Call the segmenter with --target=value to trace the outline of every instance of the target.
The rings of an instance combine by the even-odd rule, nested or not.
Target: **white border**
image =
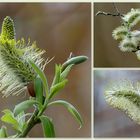
[[[114,3],[112,2],[121,3],[133,3],[137,2],[140,3],[140,0],[133,0],[135,1],[131,0],[92,0],[93,3]]]
[[[72,2],[77,3],[78,2],[83,3],[83,2],[87,3],[88,2],[89,3],[90,1],[90,3],[94,1],[92,0],[0,0],[0,3],[3,3],[1,2],[6,3],[12,2],[16,3],[14,2],[28,3],[33,3],[31,2],[36,3],[36,2],[39,3],[43,3],[41,2],[47,3],[45,2],[57,3],[55,2],[63,3],[61,2],[66,3],[68,2],[69,3],[74,3]],[[98,1],[97,0],[97,2],[98,2]]]
[[[94,76],[94,71],[93,70],[94,66],[93,62],[94,56],[93,58],[94,51],[93,53],[94,49],[93,47],[94,41],[94,37],[93,39],[94,32],[93,34],[94,26],[94,21],[93,23],[94,17],[94,10],[93,6],[94,8],[94,4],[92,1],[91,6],[91,138],[95,137],[94,136],[94,105],[93,107],[94,103],[94,91],[93,93],[94,85],[94,81],[93,83],[94,79],[93,80]]]
[[[100,67],[102,68],[96,67],[94,67],[93,70],[140,70],[140,68],[133,68],[135,67],[131,68],[132,67],[128,68],[129,67],[125,68],[125,67],[120,68],[112,67],[108,68],[104,68]]]

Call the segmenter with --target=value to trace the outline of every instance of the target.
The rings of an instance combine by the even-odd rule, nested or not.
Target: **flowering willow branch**
[[[140,9],[133,9],[132,7],[131,11],[126,14],[120,14],[120,13],[116,6],[114,4],[114,8],[116,9],[117,14],[113,14],[102,12],[100,12],[100,11],[95,14],[98,15],[107,15],[116,16],[120,16],[122,24],[120,25],[122,26],[117,27],[112,33],[112,35],[115,40],[119,40],[120,42],[119,46],[117,47],[119,47],[121,51],[126,52],[132,52],[136,54],[138,59],[140,59],[140,31],[138,30],[132,30],[134,26],[140,22]]]
[[[83,121],[81,116],[74,106],[66,101],[62,100],[52,100],[54,96],[55,96],[64,88],[68,81],[67,76],[74,65],[80,64],[88,59],[86,56],[77,56],[73,57],[71,53],[70,57],[62,65],[60,64],[55,66],[55,73],[53,81],[50,87],[47,78],[43,71],[47,63],[51,61],[45,60],[42,56],[46,51],[38,48],[35,42],[30,43],[30,39],[26,44],[24,39],[16,40],[16,36],[14,24],[13,20],[7,16],[4,20],[2,26],[2,31],[0,35],[0,92],[2,92],[4,97],[11,95],[17,95],[22,93],[28,91],[30,97],[29,99],[18,104],[14,107],[13,111],[7,109],[3,110],[4,115],[1,117],[1,121],[9,124],[16,131],[16,135],[8,136],[7,134],[7,130],[5,126],[2,126],[0,130],[0,137],[6,137],[13,138],[26,137],[31,129],[37,124],[41,123],[45,137],[55,137],[55,131],[52,119],[44,114],[45,110],[49,107],[53,105],[60,105],[64,106],[77,121],[81,128],[83,124]],[[32,113],[26,113],[28,108],[34,107],[35,111]],[[30,114],[31,118],[27,118]]]
[[[138,82],[135,84],[131,83],[133,82],[128,81],[124,80],[126,81],[121,81],[110,84],[110,87],[105,90],[105,99],[107,103],[115,108],[116,108],[123,111],[134,121],[139,124],[140,124],[140,83]],[[121,15],[117,8],[116,10],[117,12],[117,14],[113,14],[101,12],[99,12],[95,15],[104,15],[119,16],[121,19],[121,25],[114,30],[113,29],[112,36],[114,39],[119,41],[119,45],[118,46],[122,52],[132,52],[136,54],[138,59],[140,60],[140,31],[138,30],[133,30],[133,29],[140,21],[140,9],[134,9],[132,8],[128,13]]]

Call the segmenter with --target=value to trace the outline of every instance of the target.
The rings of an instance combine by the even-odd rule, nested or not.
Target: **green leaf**
[[[25,123],[25,119],[26,113],[25,115],[24,111],[20,112],[16,117],[17,119],[20,124]]]
[[[0,130],[0,138],[6,138],[7,136],[7,128],[4,126],[2,126]]]
[[[40,118],[42,125],[45,137],[55,137],[55,132],[53,124],[51,120],[51,119],[46,116],[40,116]]]
[[[7,109],[3,111],[5,113],[1,118],[2,121],[7,123],[12,124],[13,128],[20,131],[18,122],[11,111]]]
[[[24,101],[15,106],[14,110],[14,114],[17,115],[23,111],[24,111],[29,108],[33,106],[35,104],[40,104],[35,100],[27,100],[25,101]]]
[[[67,66],[63,72],[62,72],[60,77],[61,77],[60,81],[64,80],[67,76],[71,69],[73,65],[72,63],[71,65]]]
[[[82,118],[78,111],[77,111],[73,105],[63,100],[58,100],[56,101],[50,102],[48,105],[48,106],[56,104],[56,105],[59,104],[57,105],[62,105],[68,109],[68,110],[78,122],[80,125],[80,129],[82,127],[83,123]]]
[[[12,124],[16,124],[17,122],[17,120],[15,118],[13,114],[10,110],[6,109],[1,112],[5,113],[1,118],[2,121],[5,122]]]
[[[63,66],[62,71],[69,65],[74,64],[74,65],[82,63],[88,59],[88,57],[86,56],[75,56],[77,57],[73,57],[67,60],[62,66]]]
[[[57,84],[52,87],[51,86],[49,98],[50,99],[57,93],[62,89],[63,89],[68,81],[69,80],[63,80],[63,81]]]
[[[43,85],[41,79],[37,77],[34,81],[34,87],[36,96],[36,100],[40,103],[43,104]]]
[[[53,86],[58,83],[59,83],[60,79],[61,70],[62,66],[60,65],[55,65],[55,75],[53,80],[52,85]]]
[[[31,61],[29,61],[31,65],[37,74],[38,74],[42,81],[45,89],[46,95],[47,98],[49,94],[48,84],[47,79],[43,71],[35,64]]]
[[[19,125],[20,130],[23,130],[24,127],[26,122],[25,123],[25,119],[26,113],[25,115],[24,111],[23,111],[19,113],[16,117],[17,120]]]

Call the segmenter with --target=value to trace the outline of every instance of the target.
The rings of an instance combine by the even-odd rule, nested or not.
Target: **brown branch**
[[[100,11],[99,11],[94,15],[97,16],[101,15],[108,16],[118,16],[123,17],[125,15],[118,13],[111,13]]]
[[[113,5],[113,6],[116,12],[117,13],[111,13],[102,11],[98,11],[95,15],[96,16],[102,15],[106,16],[110,16],[117,17],[115,16],[123,17],[124,15],[120,13],[120,12],[114,2]]]

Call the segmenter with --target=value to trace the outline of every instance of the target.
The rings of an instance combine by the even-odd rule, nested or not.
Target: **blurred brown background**
[[[140,65],[140,61],[139,61],[134,53],[123,52],[118,48],[119,42],[113,39],[112,36],[112,31],[117,27],[121,25],[121,22],[120,17],[105,16],[99,15],[101,16],[95,16],[94,19],[94,66],[97,67],[139,67]],[[94,6],[94,14],[95,14],[99,11],[109,12],[114,13],[115,11],[115,10],[112,3],[95,3]],[[140,8],[140,3],[115,3],[117,7],[122,14],[124,14],[130,11],[132,7],[133,8]],[[140,24],[137,27],[138,30],[140,28]]]
[[[90,66],[91,62],[90,56],[91,52],[91,4],[89,3],[19,3],[0,3],[0,24],[1,24],[5,16],[10,16],[15,21],[15,25],[16,29],[17,39],[23,37],[27,40],[29,36],[32,41],[36,40],[39,47],[47,51],[46,58],[55,56],[54,60],[48,64],[45,70],[49,83],[51,83],[54,75],[54,63],[63,63],[68,57],[71,51],[76,55],[85,55],[89,57],[88,61],[80,65],[74,67],[69,76],[68,75],[69,82],[66,87],[56,98],[59,99],[63,99],[68,101],[74,105],[78,109],[82,116],[84,120],[84,125],[79,131],[77,123],[64,107],[57,106],[51,107],[47,110],[46,114],[53,118],[54,123],[57,137],[91,137],[91,74]],[[13,97],[11,96],[7,98],[1,99],[0,106],[1,111],[6,108],[10,108],[13,109],[15,104],[29,98],[23,94],[17,97]],[[39,124],[38,126],[34,127],[29,134],[30,137],[43,137],[42,129]]]
[[[120,82],[125,79],[132,81],[132,83],[136,83],[138,80],[140,83],[140,71],[138,70],[95,70],[94,73],[94,136],[97,137],[140,137],[140,125],[139,125],[134,122],[123,112],[117,109],[110,106],[106,103],[104,95],[105,91],[105,90],[108,86],[110,82]]]

